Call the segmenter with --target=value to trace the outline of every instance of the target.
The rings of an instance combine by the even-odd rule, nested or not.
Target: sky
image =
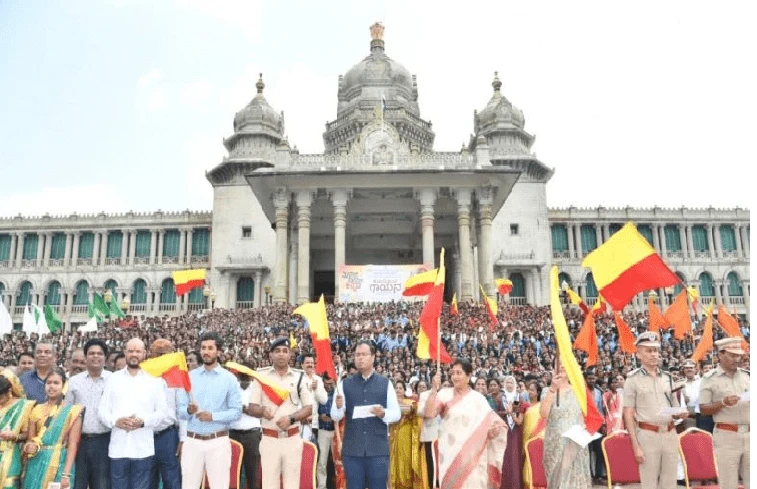
[[[386,53],[417,76],[421,116],[434,124],[436,151],[457,151],[473,131],[473,110],[481,110],[491,97],[493,73],[498,70],[504,95],[525,114],[527,131],[537,137],[532,151],[555,172],[546,189],[549,207],[750,207],[754,186],[747,173],[755,164],[757,88],[755,6],[749,1],[540,1],[454,2],[447,9],[442,2],[401,1],[123,0],[68,0],[64,2],[1,1],[0,13],[0,216],[168,210],[211,210],[213,190],[204,175],[227,155],[221,141],[232,134],[233,115],[253,98],[258,73],[263,72],[266,99],[277,110],[284,111],[288,140],[303,153],[322,153],[324,123],[336,117],[338,77],[369,54],[369,25],[380,20],[385,26]]]

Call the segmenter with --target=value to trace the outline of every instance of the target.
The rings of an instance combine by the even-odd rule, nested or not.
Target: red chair
[[[608,489],[612,489],[614,483],[640,483],[639,466],[636,461],[628,431],[622,430],[611,433],[602,440],[602,449],[606,465]]]
[[[693,427],[679,434],[679,449],[683,465],[686,485],[687,489],[719,489],[719,485],[693,486],[690,485],[690,481],[706,481],[718,479],[718,473],[713,441],[712,436],[709,432]]]
[[[241,443],[230,439],[231,447],[231,465],[230,472],[229,489],[241,489],[240,484],[241,475],[244,449]],[[211,488],[206,474],[203,478],[203,481],[201,489]]]
[[[536,437],[529,439],[525,445],[525,452],[526,462],[530,469],[530,477],[527,483],[534,489],[547,488],[547,479],[543,464],[544,441],[543,432]]]
[[[300,480],[299,489],[316,489],[317,458],[317,446],[311,442],[303,440],[303,448],[301,457]],[[262,465],[258,465],[258,487],[262,487]],[[281,486],[283,489],[283,479],[281,482]]]

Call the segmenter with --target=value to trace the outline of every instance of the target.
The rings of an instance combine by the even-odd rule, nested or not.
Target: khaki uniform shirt
[[[717,402],[721,402],[723,398],[732,395],[741,395],[749,390],[750,374],[744,370],[738,368],[732,379],[719,365],[716,369],[712,370],[705,375],[701,383],[699,400],[700,404],[707,404]],[[740,402],[733,406],[724,406],[713,415],[713,421],[718,422],[749,425],[749,411],[750,403]]]
[[[279,407],[267,397],[263,391],[260,382],[254,381],[252,384],[252,391],[250,399],[251,403],[260,405],[264,408],[269,407],[274,410],[274,417],[270,420],[261,417],[261,427],[268,429],[279,430],[276,421],[282,417],[291,415],[298,411],[303,407],[313,404],[313,395],[306,385],[307,379],[304,374],[300,389],[301,398],[297,391],[297,385],[302,371],[294,369],[290,367],[284,376],[279,376],[273,367],[269,367],[256,370],[260,375],[269,380],[278,386],[289,391],[289,396]],[[293,426],[300,426],[296,422]]]
[[[672,378],[669,373],[660,370],[657,376],[652,375],[643,367],[630,372],[624,384],[623,393],[623,406],[635,408],[637,422],[646,422],[661,426],[665,426],[673,420],[671,415],[660,415],[661,409],[667,407],[676,407],[680,405],[677,397],[672,392]]]

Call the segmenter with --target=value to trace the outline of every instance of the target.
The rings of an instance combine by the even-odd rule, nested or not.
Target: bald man
[[[112,429],[109,451],[111,462],[111,489],[149,489],[155,463],[155,447],[154,436],[156,429],[170,417],[167,402],[167,393],[165,384],[162,380],[151,376],[143,371],[140,366],[146,355],[144,342],[137,338],[127,341],[125,352],[126,368],[113,373],[108,380],[97,412],[103,424]]]

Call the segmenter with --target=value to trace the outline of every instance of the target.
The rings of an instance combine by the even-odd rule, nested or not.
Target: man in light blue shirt
[[[231,445],[229,439],[229,425],[239,419],[242,413],[241,395],[235,375],[218,365],[218,358],[223,344],[217,332],[204,332],[200,339],[201,346],[200,353],[203,365],[189,372],[192,385],[191,398],[185,393],[181,393],[177,405],[177,415],[180,419],[187,420],[187,437],[181,453],[182,487],[200,487],[204,470],[207,474],[210,488],[224,488],[229,487],[231,457]]]

